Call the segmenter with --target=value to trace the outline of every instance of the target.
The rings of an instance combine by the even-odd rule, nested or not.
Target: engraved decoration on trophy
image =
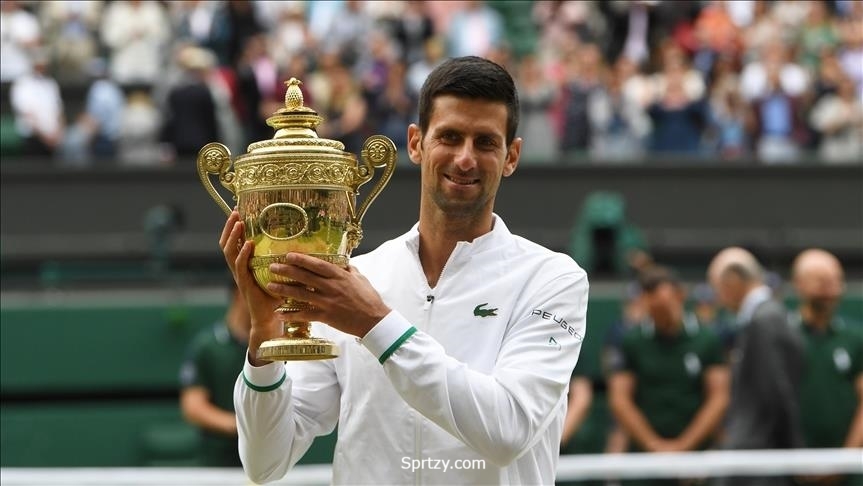
[[[298,284],[269,272],[269,265],[274,262],[284,262],[287,252],[300,252],[346,267],[351,253],[358,245],[362,237],[361,220],[370,205],[389,181],[395,168],[397,149],[390,139],[381,135],[372,135],[364,142],[359,163],[355,154],[344,151],[344,144],[339,141],[319,138],[316,129],[323,120],[313,109],[305,106],[299,80],[290,78],[284,106],[266,120],[276,131],[274,138],[249,144],[247,153],[232,159],[228,148],[219,143],[209,143],[200,150],[197,159],[198,174],[206,190],[226,215],[232,209],[216,190],[209,176],[217,176],[220,183],[234,195],[239,214],[245,225],[245,238],[254,241],[254,254],[250,260],[250,267],[258,285],[265,290],[270,281]],[[309,322],[291,320],[291,313],[309,308],[309,303],[287,298],[279,308],[284,318],[282,336],[264,342],[258,352],[258,358],[273,361],[327,359],[338,356],[338,346],[331,341],[311,336]],[[358,188],[374,178],[376,168],[382,170],[379,178],[361,204],[357,206]]]

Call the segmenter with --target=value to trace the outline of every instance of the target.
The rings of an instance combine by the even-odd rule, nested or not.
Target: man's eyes
[[[496,148],[498,146],[498,142],[493,137],[481,136],[476,138],[474,142],[477,147],[488,150]],[[444,132],[438,137],[444,144],[450,144],[459,143],[463,140],[462,136],[455,132]]]

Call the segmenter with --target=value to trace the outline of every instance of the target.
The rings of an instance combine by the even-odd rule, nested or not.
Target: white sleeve
[[[330,434],[338,422],[340,402],[340,389],[334,369],[329,361],[275,362],[259,367],[252,367],[247,358],[244,367],[235,384],[234,401],[237,419],[239,442],[239,454],[245,471],[251,480],[257,483],[263,483],[281,478],[307,451],[316,436]]]
[[[409,405],[481,455],[499,466],[507,465],[531,448],[539,440],[554,417],[554,410],[566,395],[571,375],[579,354],[585,331],[588,290],[587,275],[580,273],[562,277],[550,282],[536,295],[526,296],[530,305],[511,323],[502,343],[495,366],[490,375],[479,372],[447,355],[446,350],[428,334],[418,331],[397,311],[390,312],[361,341],[383,364],[385,372],[396,390]]]

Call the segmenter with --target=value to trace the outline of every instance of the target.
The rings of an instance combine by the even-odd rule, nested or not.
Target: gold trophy
[[[385,136],[373,135],[364,142],[360,164],[355,155],[344,151],[344,143],[318,137],[316,128],[324,120],[312,109],[305,106],[299,80],[291,78],[287,83],[285,106],[266,120],[276,131],[274,138],[249,144],[247,153],[232,160],[228,148],[219,143],[209,143],[200,150],[197,159],[198,174],[206,190],[227,216],[232,210],[215,189],[209,175],[217,175],[220,183],[234,195],[238,211],[245,224],[245,238],[253,240],[255,245],[250,267],[258,285],[266,291],[267,282],[275,281],[293,284],[298,283],[269,272],[270,263],[283,262],[288,252],[304,253],[344,267],[348,265],[350,255],[362,237],[360,223],[368,207],[389,181],[395,167],[397,151],[393,142]],[[286,299],[278,309],[285,316],[283,336],[263,342],[258,352],[258,359],[274,361],[328,359],[338,356],[338,346],[330,340],[310,336],[310,323],[290,319],[290,313],[310,308],[307,302]],[[364,201],[356,206],[357,188],[373,179],[375,168],[383,168],[382,174]]]

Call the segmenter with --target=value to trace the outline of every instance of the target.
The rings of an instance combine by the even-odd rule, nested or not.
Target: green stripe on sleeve
[[[260,392],[269,392],[278,389],[282,385],[286,378],[286,372],[284,372],[280,380],[274,384],[267,386],[258,386],[253,384],[246,378],[245,373],[242,373],[242,377],[244,382],[246,386],[255,391]]]
[[[382,364],[408,339],[418,330],[412,326],[402,334],[380,357],[378,361]]]

